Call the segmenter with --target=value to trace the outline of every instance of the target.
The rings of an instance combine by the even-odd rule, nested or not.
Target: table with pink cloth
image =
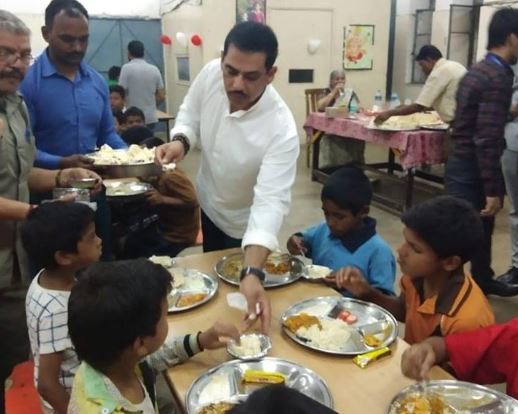
[[[423,165],[427,165],[438,164],[444,162],[444,145],[445,133],[441,131],[436,131],[422,130],[391,132],[373,129],[369,129],[366,124],[366,120],[338,118],[327,118],[324,113],[311,113],[307,118],[303,128],[311,135],[317,131],[321,131],[325,133],[380,144],[399,151],[399,162],[404,169],[417,168]]]
[[[442,182],[442,178],[425,172],[416,170],[423,166],[443,163],[445,161],[444,148],[446,135],[445,131],[417,130],[392,132],[369,128],[369,118],[363,116],[358,119],[338,118],[327,118],[324,113],[310,113],[305,122],[304,128],[312,140],[313,155],[312,160],[312,179],[321,181],[328,175],[319,169],[319,140],[325,134],[331,134],[338,137],[351,138],[382,145],[395,151],[398,156],[398,163],[395,162],[393,151],[389,151],[389,159],[388,163],[367,164],[365,167],[379,171],[386,170],[385,176],[389,176],[393,182],[398,180],[404,184],[402,203],[396,202],[392,199],[381,196],[372,198],[391,211],[402,211],[412,206],[414,197],[414,175],[436,183]],[[394,176],[393,171],[401,168],[407,172],[402,179]],[[390,203],[393,207],[386,207]]]

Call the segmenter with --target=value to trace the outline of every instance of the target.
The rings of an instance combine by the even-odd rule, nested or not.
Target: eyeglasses
[[[0,62],[9,64],[13,64],[19,59],[23,64],[28,65],[33,61],[33,56],[28,52],[19,53],[12,50],[4,47],[0,47]]]

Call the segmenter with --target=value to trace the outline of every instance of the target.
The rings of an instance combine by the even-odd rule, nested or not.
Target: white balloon
[[[184,48],[187,47],[187,36],[182,32],[177,32],[176,34],[176,38],[177,42],[180,46]]]
[[[313,55],[314,54],[316,53],[321,44],[321,40],[317,39],[311,39],[313,40],[309,40],[307,47],[309,53]]]

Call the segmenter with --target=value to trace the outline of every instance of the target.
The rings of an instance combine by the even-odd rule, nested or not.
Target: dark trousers
[[[452,154],[448,159],[446,166],[445,181],[447,194],[468,201],[478,212],[484,208],[486,203],[484,189],[476,159],[468,158],[463,158]],[[478,250],[473,254],[471,262],[471,272],[473,277],[482,288],[493,278],[494,274],[491,264],[492,235],[494,229],[495,217],[481,217],[484,232],[484,236]]]
[[[122,256],[125,259],[133,259],[141,257],[149,257],[153,255],[175,257],[179,253],[190,245],[186,243],[173,243],[167,240],[158,229],[157,223],[154,223],[146,228],[137,230],[129,235],[124,245]]]
[[[30,355],[30,348],[26,321],[25,306],[25,296],[26,290],[22,290],[18,292],[0,293],[0,395],[0,414],[4,414],[5,400],[5,380],[10,374],[15,365],[29,359]]]
[[[202,210],[201,213],[201,219],[203,239],[203,251],[207,252],[232,248],[241,247],[242,239],[236,239],[229,236],[219,229]]]

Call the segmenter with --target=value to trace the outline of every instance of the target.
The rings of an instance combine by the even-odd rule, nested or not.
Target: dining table
[[[393,398],[404,388],[414,383],[402,374],[400,367],[402,352],[410,346],[403,340],[399,338],[390,346],[391,354],[373,362],[363,369],[355,365],[350,357],[333,355],[311,350],[294,342],[284,333],[281,321],[282,314],[292,305],[305,299],[324,296],[337,296],[337,292],[324,284],[300,279],[291,284],[267,290],[272,306],[271,326],[269,332],[269,336],[273,345],[269,356],[292,361],[314,371],[325,381],[333,397],[335,411],[345,414],[385,414]],[[228,306],[226,300],[227,293],[238,291],[238,287],[219,280],[219,289],[212,300],[201,306],[181,313],[170,314],[168,318],[170,335],[179,335],[206,330],[216,321],[243,326],[243,313]],[[210,369],[231,359],[225,348],[201,352],[182,364],[177,365],[164,372],[165,378],[181,412],[186,413],[185,399],[190,386],[199,377]],[[240,250],[230,249],[175,258],[175,267],[195,269],[216,278],[214,266],[222,257]],[[450,379],[452,378],[443,368],[435,367],[430,371],[430,379]],[[259,322],[252,329],[260,330]]]
[[[426,171],[431,166],[444,163],[446,158],[446,131],[417,128],[406,130],[384,130],[373,125],[371,116],[355,115],[347,117],[329,117],[324,113],[314,112],[309,114],[304,123],[304,128],[311,138],[310,144],[312,153],[311,164],[311,176],[314,181],[325,182],[330,172],[320,167],[319,162],[320,146],[322,138],[327,134],[335,137],[353,139],[383,146],[388,149],[388,162],[366,163],[364,168],[387,180],[391,183],[400,184],[403,200],[395,199],[394,192],[391,188],[391,194],[387,197],[386,192],[374,188],[373,201],[380,207],[397,214],[410,208],[415,202],[415,194],[417,189],[435,196],[437,187],[443,185],[443,177]],[[433,186],[420,185],[422,182],[433,183]],[[415,177],[421,178],[421,182],[417,183]]]

